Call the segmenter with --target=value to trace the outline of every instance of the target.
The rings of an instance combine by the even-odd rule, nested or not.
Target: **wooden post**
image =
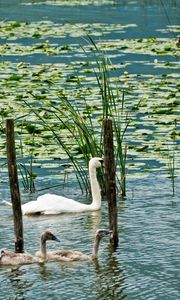
[[[109,222],[110,230],[112,230],[112,234],[110,239],[111,245],[115,250],[118,245],[118,240],[117,211],[116,192],[115,171],[114,147],[113,142],[113,135],[112,120],[110,119],[105,119],[104,122],[104,155],[105,173],[106,191],[106,195],[108,200],[109,216]]]
[[[15,244],[15,252],[16,252],[20,253],[24,251],[23,230],[22,214],[21,207],[21,202],[19,189],[18,178],[17,170],[16,157],[15,147],[14,128],[14,120],[12,119],[7,119],[6,124],[6,130],[7,152],[8,169],[9,177],[10,189],[12,205],[14,221]]]

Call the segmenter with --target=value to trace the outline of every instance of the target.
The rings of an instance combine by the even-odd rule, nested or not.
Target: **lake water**
[[[172,196],[171,180],[167,176],[167,168],[161,169],[159,164],[154,160],[149,161],[151,169],[143,171],[139,168],[133,175],[130,169],[127,184],[127,196],[126,200],[118,199],[118,210],[119,246],[115,252],[111,252],[108,239],[102,240],[97,263],[85,262],[64,263],[51,262],[41,265],[36,264],[18,267],[0,267],[0,299],[6,300],[55,299],[65,300],[69,299],[90,300],[175,300],[180,299],[180,206],[179,155],[176,159],[177,166],[175,182],[175,197]],[[131,24],[136,24],[136,27],[131,27],[121,34],[121,38],[165,37],[174,40],[177,35],[166,27],[179,24],[180,6],[179,1],[96,1],[99,5],[83,5],[87,1],[80,1],[82,5],[70,6],[70,1],[0,1],[0,20],[35,22],[43,20],[59,23],[72,22],[76,23]],[[107,203],[103,200],[101,212],[53,216],[23,217],[24,229],[25,250],[33,254],[39,247],[39,237],[43,230],[50,229],[62,240],[60,244],[48,242],[49,249],[55,249],[59,247],[79,250],[90,255],[94,236],[96,229],[108,227],[108,210]],[[10,200],[7,175],[4,165],[0,174],[0,248],[13,249],[14,245],[13,222],[11,209],[5,206],[1,200]],[[171,74],[172,69],[155,68],[151,65],[140,63],[141,57],[132,53],[124,56],[123,61],[132,61],[128,71],[134,74]],[[80,202],[89,203],[91,199],[82,194],[73,177],[72,182],[68,182],[64,187],[56,187],[50,191],[72,197]],[[40,55],[13,56],[0,57],[1,62],[5,60],[14,63],[24,61],[34,63],[56,62],[61,59],[66,61],[66,57],[47,57]],[[63,181],[61,176],[50,170],[43,171],[36,169],[39,173],[36,184],[39,189],[49,185],[56,184]],[[35,198],[38,193],[29,196],[22,192],[22,201],[25,202]],[[113,39],[117,38],[118,33],[111,31],[108,38]],[[151,62],[156,58],[147,55],[142,59]],[[168,60],[178,64],[178,58],[170,56]],[[74,37],[66,36],[66,41],[71,42]],[[4,39],[0,39],[0,44],[4,44]],[[0,161],[2,167],[5,160]],[[161,31],[166,28],[166,32]],[[31,43],[30,38],[27,43]]]

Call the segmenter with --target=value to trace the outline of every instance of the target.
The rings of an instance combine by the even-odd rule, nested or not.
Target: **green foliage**
[[[126,169],[127,147],[125,140],[125,134],[131,120],[131,118],[125,104],[125,90],[120,90],[118,86],[118,82],[112,82],[110,72],[113,67],[109,59],[98,48],[90,36],[88,41],[94,48],[90,54],[94,56],[97,67],[94,72],[99,90],[101,105],[93,108],[87,103],[85,98],[81,100],[81,106],[74,100],[69,99],[64,93],[62,89],[58,89],[54,82],[54,85],[57,90],[57,95],[59,99],[58,106],[56,101],[49,101],[35,94],[31,93],[36,102],[38,101],[38,106],[41,114],[24,99],[25,104],[30,107],[31,111],[37,116],[45,128],[50,131],[71,162],[76,173],[77,178],[82,191],[88,192],[90,188],[86,170],[91,157],[99,156],[103,156],[103,120],[106,118],[112,118],[113,122],[113,126],[115,143],[115,155],[118,168],[120,172],[120,177],[118,177],[118,183],[120,183],[121,195],[126,196]],[[29,133],[33,134],[38,131],[31,123],[25,126]],[[104,180],[101,172],[99,175],[101,186],[104,186]],[[78,74],[70,78],[77,79],[75,84],[80,85]],[[97,117],[94,116],[95,112],[99,115],[99,123],[97,123]],[[52,118],[56,120],[56,124],[49,122]],[[90,59],[89,54],[84,51],[88,59]]]
[[[172,137],[173,143],[171,148],[172,149],[168,148],[168,160],[167,167],[168,165],[169,175],[171,180],[172,186],[172,195],[175,196],[175,180],[176,176],[175,169],[176,171],[175,166],[175,153],[176,137],[176,120],[175,123],[174,129],[172,133]]]
[[[0,150],[1,158],[6,158],[5,119],[9,117],[16,119],[16,136],[17,156],[24,157],[31,155],[33,148],[33,159],[41,160],[49,158],[56,165],[55,158],[70,159],[76,172],[83,190],[88,190],[87,165],[90,157],[96,155],[103,155],[102,124],[103,118],[108,117],[113,118],[114,136],[118,176],[121,187],[125,192],[124,182],[128,168],[128,176],[143,175],[152,171],[160,170],[162,175],[167,162],[167,146],[172,140],[174,120],[178,118],[179,107],[178,72],[179,67],[177,59],[180,50],[174,39],[153,37],[136,39],[119,38],[122,32],[128,32],[136,24],[94,24],[56,23],[47,20],[27,23],[4,20],[0,22],[0,37],[2,41],[0,48],[0,54],[3,58],[0,64],[1,69],[0,78]],[[22,57],[27,55],[46,57],[46,63],[25,62]],[[77,37],[86,38],[86,43],[81,47],[74,43],[67,44],[66,36],[71,37],[76,42]],[[178,145],[179,133],[176,129],[176,141],[174,147],[177,175],[179,168]],[[162,33],[172,31],[178,33],[179,26],[170,27],[161,29]],[[150,74],[141,74],[141,67],[149,69],[149,65],[154,71]],[[137,65],[137,73],[128,74],[127,69]],[[18,55],[18,61],[11,62],[8,57],[13,57]],[[87,31],[94,39],[88,40],[86,33]],[[53,59],[53,64],[47,59],[49,54]],[[117,38],[113,39],[108,38],[113,33]],[[60,39],[61,42],[53,42]],[[146,54],[147,60],[143,60]],[[170,156],[173,156],[170,148]],[[120,56],[124,57],[122,62]]]
[[[125,141],[125,135],[129,125],[131,121],[131,117],[125,103],[125,89],[120,89],[118,80],[114,81],[111,77],[111,72],[114,68],[111,62],[107,56],[103,52],[99,50],[92,38],[88,35],[88,39],[93,46],[95,51],[94,54],[98,68],[98,72],[94,71],[95,73],[101,96],[102,104],[102,116],[103,120],[109,118],[111,118],[113,122],[114,139],[115,147],[115,155],[116,159],[117,167],[120,171],[120,178],[118,178],[118,182],[120,183],[121,195],[124,196],[126,195],[126,167],[127,149],[127,145]]]
[[[35,183],[36,173],[35,175],[32,171],[32,159],[30,162],[30,166],[28,167],[27,168],[26,164],[19,164],[19,170],[21,175],[22,181],[23,186],[25,191],[32,193],[35,192]]]

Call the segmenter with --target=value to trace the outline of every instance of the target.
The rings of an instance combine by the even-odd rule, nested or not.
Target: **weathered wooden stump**
[[[9,180],[11,197],[13,213],[14,222],[15,244],[15,252],[19,252],[20,253],[24,251],[23,230],[22,212],[21,207],[21,202],[19,189],[18,178],[16,159],[15,143],[14,130],[14,120],[12,119],[7,119],[6,124],[6,130],[7,152],[8,170],[9,176]]]
[[[104,152],[105,172],[106,192],[106,196],[108,201],[109,219],[109,226],[111,231],[112,229],[112,234],[110,238],[111,246],[113,247],[114,251],[118,245],[118,232],[117,215],[117,211],[116,190],[116,182],[115,178],[116,172],[114,154],[113,135],[112,120],[110,119],[105,119],[104,122]]]

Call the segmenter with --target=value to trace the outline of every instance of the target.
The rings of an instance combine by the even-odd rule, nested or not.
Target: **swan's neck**
[[[92,204],[94,206],[97,208],[100,208],[101,204],[101,192],[99,184],[97,179],[96,168],[92,167],[89,167],[89,172],[91,188],[92,198],[93,199]]]
[[[46,258],[47,254],[46,247],[46,240],[45,239],[41,237],[41,241],[40,248],[42,258]]]
[[[93,247],[92,257],[93,259],[97,258],[98,254],[99,246],[101,238],[98,236],[97,237],[96,235],[95,240]]]

